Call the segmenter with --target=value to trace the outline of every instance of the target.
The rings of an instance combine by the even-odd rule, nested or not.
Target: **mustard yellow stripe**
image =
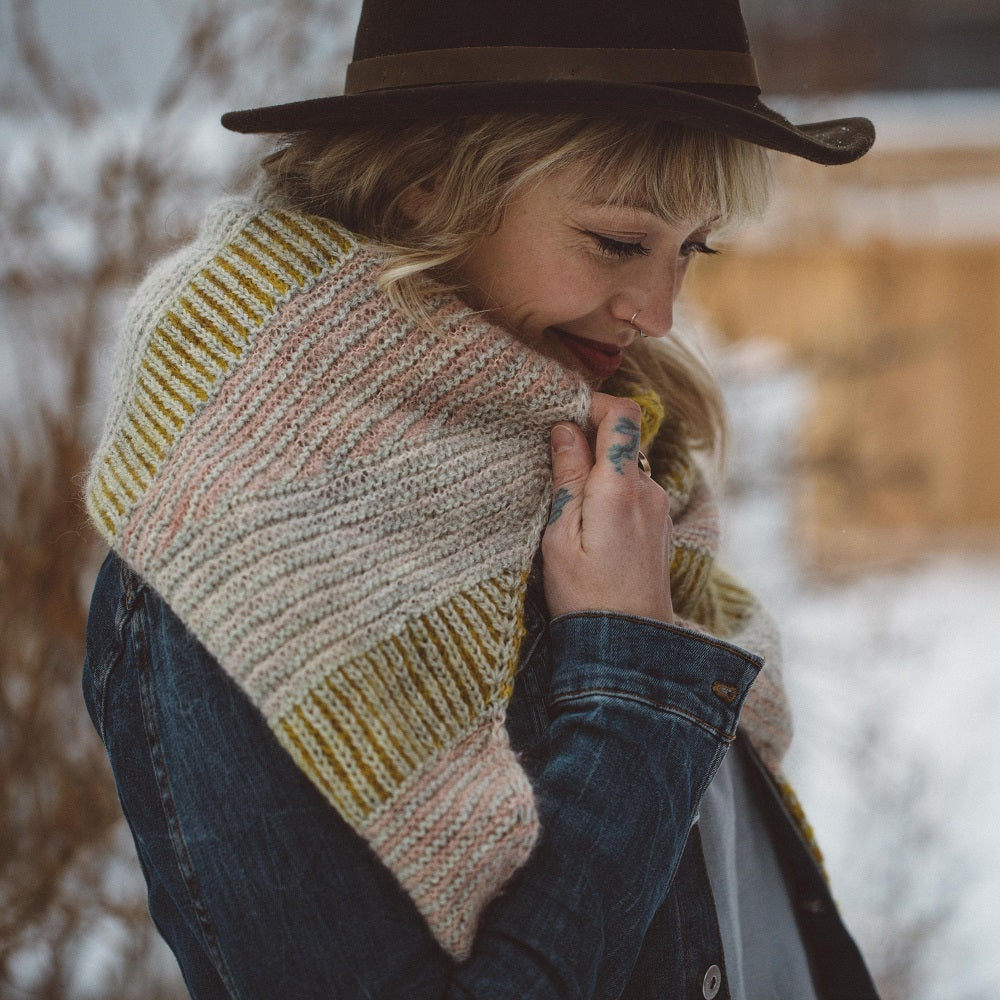
[[[173,333],[175,329],[183,341],[187,339],[177,324],[173,324],[173,330],[163,323],[157,330],[157,334],[170,350],[175,355],[210,383],[214,383],[216,376],[215,372],[198,359],[188,348],[181,343]],[[168,320],[175,314],[168,314]],[[196,346],[200,348],[200,344],[195,341]]]
[[[91,499],[91,506],[93,510],[101,520],[107,530],[109,535],[114,536],[117,532],[116,522],[110,517],[105,508],[99,504],[92,494]]]
[[[304,242],[311,246],[326,259],[330,258],[331,248],[321,242],[305,227],[294,216],[284,212],[276,212],[272,215],[282,226]],[[309,222],[322,232],[325,237],[335,244],[344,253],[350,252],[351,243],[335,228],[317,217],[312,217]]]
[[[207,400],[208,395],[204,388],[199,385],[189,377],[170,355],[166,353],[160,344],[152,341],[149,346],[149,353],[158,359],[173,379],[180,382],[201,401]]]
[[[491,654],[490,647],[495,647],[501,637],[490,624],[480,619],[479,621],[471,620],[468,614],[469,609],[478,610],[475,604],[468,600],[468,595],[460,595],[466,599],[462,601],[456,599],[453,603],[453,610],[455,615],[464,626],[465,630],[477,645],[477,659],[482,658],[494,663],[495,661]],[[482,630],[483,626],[487,629],[492,640],[490,646],[485,645]],[[480,615],[476,615],[477,620]]]
[[[264,307],[265,311],[261,319],[274,311],[277,301],[276,296],[253,280],[255,276],[244,274],[230,261],[219,257],[216,261],[218,267],[232,278],[240,283],[241,290],[250,295]],[[235,247],[228,248],[238,258],[243,259],[249,255],[239,253]]]
[[[179,306],[194,323],[197,328],[205,331],[213,337],[230,357],[237,358],[242,354],[242,347],[232,340],[220,325],[200,311],[191,300],[185,297],[180,300]],[[191,291],[211,310],[220,314],[231,330],[236,330],[245,344],[248,338],[248,328],[243,324],[221,303],[211,298],[200,288],[192,287]],[[219,363],[222,368],[228,369],[228,363],[223,357]]]
[[[134,466],[127,458],[122,447],[120,440],[115,440],[112,445],[111,451],[116,455],[121,466],[123,466],[132,485],[139,487],[138,493],[134,493],[130,490],[129,485],[113,462],[109,467],[111,472],[122,486],[130,501],[134,502],[147,484],[141,480]]]
[[[386,738],[392,748],[403,760],[407,768],[411,771],[416,767],[418,758],[414,757],[412,749],[399,739],[397,728],[391,724],[391,720],[384,718],[376,709],[364,689],[353,684],[351,688],[354,698],[361,708],[365,718],[378,718],[383,724],[383,729]]]
[[[447,674],[465,707],[467,713],[466,720],[472,718],[488,696],[488,688],[481,684],[478,674],[478,663],[471,661],[455,663],[456,654],[461,662],[463,650],[460,639],[447,643],[442,640],[439,627],[422,616],[419,623],[424,627],[425,640],[421,641],[424,637],[413,633],[413,626],[409,627],[411,637],[418,648],[428,642],[433,645],[442,668]],[[464,675],[467,671],[471,673],[482,697],[477,707]]]
[[[167,395],[183,409],[187,415],[193,414],[194,410],[193,406],[179,394],[174,389],[150,364],[147,358],[140,363],[143,370],[149,378],[153,380],[163,393]],[[156,407],[163,413],[167,414],[179,430],[183,425],[183,420],[166,407],[161,405]],[[156,393],[150,392],[148,386],[143,386],[152,399],[156,399]]]
[[[220,256],[214,261],[217,267],[239,283],[241,292],[249,293],[254,298],[264,307],[265,311],[257,321],[259,324],[269,313],[273,311],[276,303],[275,297],[266,289],[257,284],[253,279],[253,275],[244,274],[230,261]],[[234,255],[240,257],[239,253]],[[241,304],[246,305],[245,301]]]
[[[229,287],[215,274],[206,269],[201,272],[200,277],[207,283],[213,286],[217,292],[236,307],[236,313],[232,312],[220,302],[215,302],[206,296],[205,297],[231,326],[241,331],[243,337],[247,340],[247,326],[236,317],[239,312],[245,312],[249,318],[252,326],[257,326],[262,323],[265,317],[265,313],[258,313],[251,309],[245,301],[237,297]],[[243,287],[243,280],[237,271],[230,266],[228,270],[222,266],[221,258],[216,258],[216,264],[236,279],[242,291]]]
[[[104,465],[109,475],[115,482],[131,504],[135,503],[137,499],[137,495],[130,489],[113,463],[109,461]],[[115,448],[120,450],[116,443]]]
[[[471,681],[473,686],[463,691],[463,698],[471,701],[471,710],[474,714],[489,701],[490,688],[483,672],[483,666],[487,659],[478,636],[474,637],[477,649],[473,650],[467,649],[465,639],[446,623],[453,644],[461,651],[461,664],[456,664],[453,657],[443,657],[450,675],[460,690]],[[452,613],[462,620],[453,600],[446,609],[446,613]],[[477,699],[474,692],[478,693]]]
[[[108,484],[105,473],[108,467],[105,460],[104,467],[98,474],[97,481],[105,497],[108,501],[119,517],[124,513],[125,507],[119,503],[117,496],[111,490]]]
[[[426,657],[426,643],[415,636],[411,626],[407,626],[407,638],[410,643],[410,648],[416,653],[415,668],[424,680],[427,690],[433,689],[447,708],[447,720],[459,728],[468,722],[470,716],[462,712],[462,703],[466,701],[466,696],[454,682],[454,676],[450,668],[450,663],[456,660],[468,667],[473,661],[459,636],[449,629],[446,616],[442,616],[442,626],[445,632],[453,637],[453,648],[457,651],[457,655],[444,652],[437,662]]]
[[[149,481],[155,474],[156,468],[145,456],[142,449],[137,446],[134,438],[129,432],[128,426],[121,429],[121,435],[127,444],[132,453],[147,472]],[[130,421],[130,427],[140,438],[144,440],[140,428],[132,421]]]
[[[251,252],[237,241],[228,247],[231,253],[246,264],[257,276],[265,279],[267,291],[277,293],[278,298],[284,296],[292,289],[293,285],[285,276],[273,267],[269,265],[257,255]],[[245,240],[245,234],[240,238]]]
[[[255,224],[264,232],[271,241],[296,258],[309,274],[315,276],[322,272],[323,265],[290,240],[277,228],[271,225],[267,216],[261,216],[254,220]]]
[[[299,271],[283,256],[278,252],[271,241],[256,236],[247,229],[242,234],[243,239],[256,248],[279,268],[291,279],[290,283],[301,287],[307,277]]]
[[[360,773],[366,786],[374,793],[380,802],[384,802],[389,796],[390,792],[380,780],[369,761],[365,759],[363,750],[359,748],[349,728],[338,718],[331,705],[316,690],[310,690],[307,696],[312,706],[320,714]],[[334,759],[332,747],[328,758]]]
[[[390,756],[380,749],[384,739],[374,731],[368,720],[374,717],[366,712],[358,712],[356,707],[328,678],[325,682],[325,687],[330,696],[339,706],[343,710],[352,717],[364,734],[368,746],[376,749],[378,760],[398,787],[404,777],[395,765]],[[376,779],[373,772],[372,783],[383,789],[381,782]],[[398,751],[398,747],[390,740],[390,744]],[[317,697],[317,704],[321,703]]]
[[[357,666],[361,677],[369,676],[376,679],[380,689],[378,693],[379,703],[385,705],[390,716],[388,728],[396,728],[408,741],[413,748],[418,760],[422,760],[441,746],[440,732],[434,715],[430,713],[435,721],[428,720],[426,711],[422,710],[418,702],[411,702],[408,687],[406,691],[407,697],[400,698],[400,681],[396,673],[396,659],[384,645],[380,644],[367,652]]]
[[[396,699],[399,690],[387,688],[378,672],[376,661],[365,655],[363,662],[355,662],[353,670],[345,671],[343,689],[345,698],[350,699],[355,711],[360,707],[366,719],[376,719],[385,735],[383,737],[402,759],[407,771],[411,771],[426,757],[420,746],[419,720],[415,720],[407,705],[400,715],[400,707]]]
[[[326,743],[306,715],[301,706],[294,706],[293,713],[298,722],[298,727],[294,726],[291,720],[283,719],[278,723],[304,765],[303,769],[320,785],[340,812],[349,814],[358,809],[364,816],[370,812],[368,805],[340,763],[331,754],[322,751]],[[307,747],[297,728],[304,730],[321,749],[323,759],[318,761]],[[354,809],[347,808],[346,797],[353,801]],[[331,783],[328,776],[332,772],[338,784]]]
[[[147,423],[170,445],[174,439],[168,434],[165,428],[157,421],[143,404],[137,395],[133,400],[133,406]],[[162,460],[165,454],[164,450],[160,445],[147,431],[139,420],[133,417],[133,422],[136,432],[158,460]]]
[[[187,297],[183,297],[178,304],[194,322],[193,327],[174,311],[167,312],[166,320],[170,325],[170,329],[200,354],[205,356],[217,370],[224,371],[228,370],[230,359],[214,350],[206,340],[207,336],[220,343],[231,354],[238,353],[234,344],[218,330],[217,325],[203,316],[196,310]]]
[[[470,592],[463,595],[465,599],[463,606],[475,615],[479,626],[478,630],[485,629],[494,643],[500,643],[503,638],[500,628],[500,623],[506,620],[506,614],[502,617],[490,613],[488,609],[484,609],[477,599]],[[499,591],[501,587],[498,580],[493,581]],[[475,625],[467,622],[470,628],[475,629]]]
[[[183,421],[171,411],[163,407],[157,395],[152,390],[147,381],[140,373],[137,379],[138,389],[144,394],[150,405],[144,406],[138,391],[135,398],[136,405],[146,416],[152,425],[161,431],[167,443],[172,445],[175,435],[152,415],[154,411],[167,418],[177,431],[183,426]]]
[[[410,658],[409,651],[404,648],[398,637],[394,636],[388,641],[394,648],[398,657],[398,661],[403,667],[414,688],[431,716],[444,726],[444,731],[443,735],[447,738],[453,738],[457,733],[454,719],[450,711],[443,716],[435,702],[434,695],[429,686],[422,670],[416,669]],[[435,731],[434,735],[435,743],[439,741],[441,734]]]

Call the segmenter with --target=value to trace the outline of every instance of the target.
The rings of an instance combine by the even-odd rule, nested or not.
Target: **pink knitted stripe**
[[[511,749],[502,725],[491,719],[434,762],[396,798],[394,806],[363,832],[376,852],[414,900],[437,938],[450,953],[460,960],[469,955],[480,912],[530,854],[537,837],[538,825],[530,786]]]
[[[555,367],[539,359],[539,370],[525,363],[523,350],[514,347],[489,326],[469,320],[450,334],[436,337],[412,331],[393,345],[377,325],[365,331],[364,310],[350,311],[352,282],[324,283],[284,305],[280,321],[262,329],[239,365],[222,384],[212,405],[194,416],[130,520],[143,523],[149,510],[158,507],[156,538],[142,539],[143,561],[157,558],[170,544],[181,523],[220,507],[222,498],[240,493],[240,484],[252,478],[255,489],[286,476],[293,461],[306,478],[329,471],[333,448],[338,461],[395,454],[402,439],[426,437],[427,423],[447,404],[448,422],[490,409],[489,398],[493,392],[510,407],[512,379],[526,382],[517,389],[521,404],[553,389]],[[352,316],[337,337],[354,337],[353,350],[344,351],[331,334],[332,316]],[[379,396],[357,405],[358,365],[366,367],[364,385],[377,385]],[[457,387],[439,374],[453,367],[466,377]],[[373,263],[354,260],[344,267],[346,279]],[[378,399],[412,399],[411,408],[384,407]],[[311,453],[304,460],[301,442],[310,442]],[[192,482],[191,469],[199,469],[198,482]],[[268,458],[250,476],[261,456]],[[400,426],[403,412],[409,426]]]
[[[265,455],[267,459],[253,475],[256,487],[279,478],[296,452],[287,442],[301,439],[301,433],[294,425],[297,416],[324,387],[318,373],[328,380],[337,373],[329,360],[334,346],[326,329],[318,330],[314,317],[318,306],[329,309],[330,288],[327,282],[284,305],[282,324],[271,324],[259,333],[240,365],[222,382],[210,406],[199,411],[190,422],[132,517],[132,522],[146,522],[149,510],[160,508],[155,545],[142,545],[146,559],[158,556],[171,542],[180,523],[219,506],[219,500],[248,478],[248,470]],[[191,469],[198,469],[201,475],[192,482]],[[294,335],[287,334],[288,322],[293,323]]]

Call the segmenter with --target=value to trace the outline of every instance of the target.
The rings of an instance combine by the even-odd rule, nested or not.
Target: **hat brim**
[[[683,89],[651,84],[617,84],[588,80],[466,83],[388,89],[347,96],[327,97],[227,113],[221,118],[225,128],[242,133],[294,133],[354,124],[438,119],[497,113],[580,113],[595,117],[625,117],[668,122],[725,133],[748,142],[829,165],[848,163],[864,155],[875,141],[874,125],[866,118],[848,118],[795,125],[756,99],[752,104],[736,104]]]

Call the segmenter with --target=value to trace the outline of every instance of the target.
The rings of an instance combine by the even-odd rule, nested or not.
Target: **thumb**
[[[561,423],[554,426],[550,436],[553,476],[553,490],[552,507],[549,524],[553,524],[569,504],[578,507],[582,504],[583,489],[594,463],[592,452],[583,432],[575,423]]]

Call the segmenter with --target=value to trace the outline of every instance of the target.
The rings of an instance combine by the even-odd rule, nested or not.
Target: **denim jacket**
[[[529,588],[520,670],[507,728],[535,787],[542,831],[537,849],[483,916],[471,958],[457,967],[438,947],[408,897],[275,742],[262,717],[156,593],[113,555],[99,573],[91,608],[83,680],[88,709],[109,754],[122,804],[147,882],[151,915],[176,956],[194,998],[341,998],[522,1000],[728,998],[718,924],[695,821],[699,802],[736,733],[739,710],[760,663],[738,648],[688,630],[614,614],[576,614],[548,622],[539,585]],[[759,761],[754,772],[794,894],[818,995],[826,1000],[872,1000],[877,996],[862,959],[838,917],[827,888]]]

